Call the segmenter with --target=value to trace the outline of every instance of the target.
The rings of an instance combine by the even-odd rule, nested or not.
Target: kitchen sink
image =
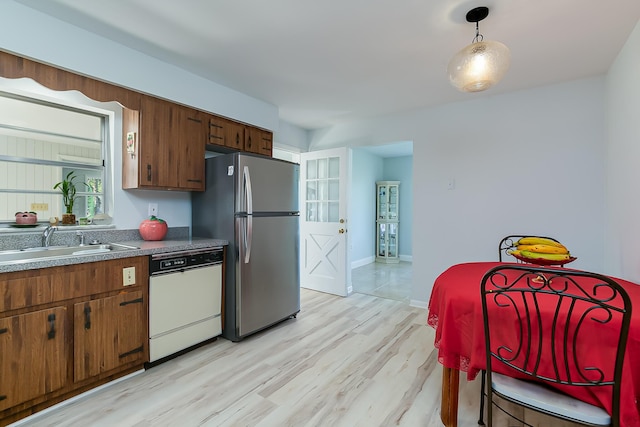
[[[123,251],[139,249],[138,247],[113,243],[106,244],[91,245],[75,246],[60,246],[38,247],[27,248],[18,250],[12,250],[0,251],[0,264],[31,262],[44,259],[94,255],[116,251]]]

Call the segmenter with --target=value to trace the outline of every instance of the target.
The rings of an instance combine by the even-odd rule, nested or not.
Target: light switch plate
[[[128,286],[135,285],[135,267],[125,267],[127,268],[123,268],[123,286]]]

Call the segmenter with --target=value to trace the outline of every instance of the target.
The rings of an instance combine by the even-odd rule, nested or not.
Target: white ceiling
[[[21,3],[249,95],[278,106],[282,119],[309,130],[366,117],[372,117],[604,74],[609,67],[640,18],[640,0],[420,0],[114,0],[15,0]],[[465,21],[465,12],[481,4],[490,8],[489,17],[480,23],[480,31],[487,40],[498,40],[510,47],[512,59],[511,67],[502,83],[485,92],[472,94],[458,93],[448,82],[446,67],[450,58],[474,38],[475,26]]]

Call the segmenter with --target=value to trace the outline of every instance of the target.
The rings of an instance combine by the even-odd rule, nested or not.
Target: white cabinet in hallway
[[[376,184],[376,210],[377,214],[376,223],[376,262],[391,263],[399,263],[398,242],[399,214],[399,191],[400,181],[378,181]]]

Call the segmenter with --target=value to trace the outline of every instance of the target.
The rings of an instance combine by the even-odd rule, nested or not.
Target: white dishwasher
[[[149,304],[149,344],[150,362],[155,362],[190,348],[220,335],[222,330],[221,316],[222,268],[224,252],[222,247],[201,249],[150,255]]]

